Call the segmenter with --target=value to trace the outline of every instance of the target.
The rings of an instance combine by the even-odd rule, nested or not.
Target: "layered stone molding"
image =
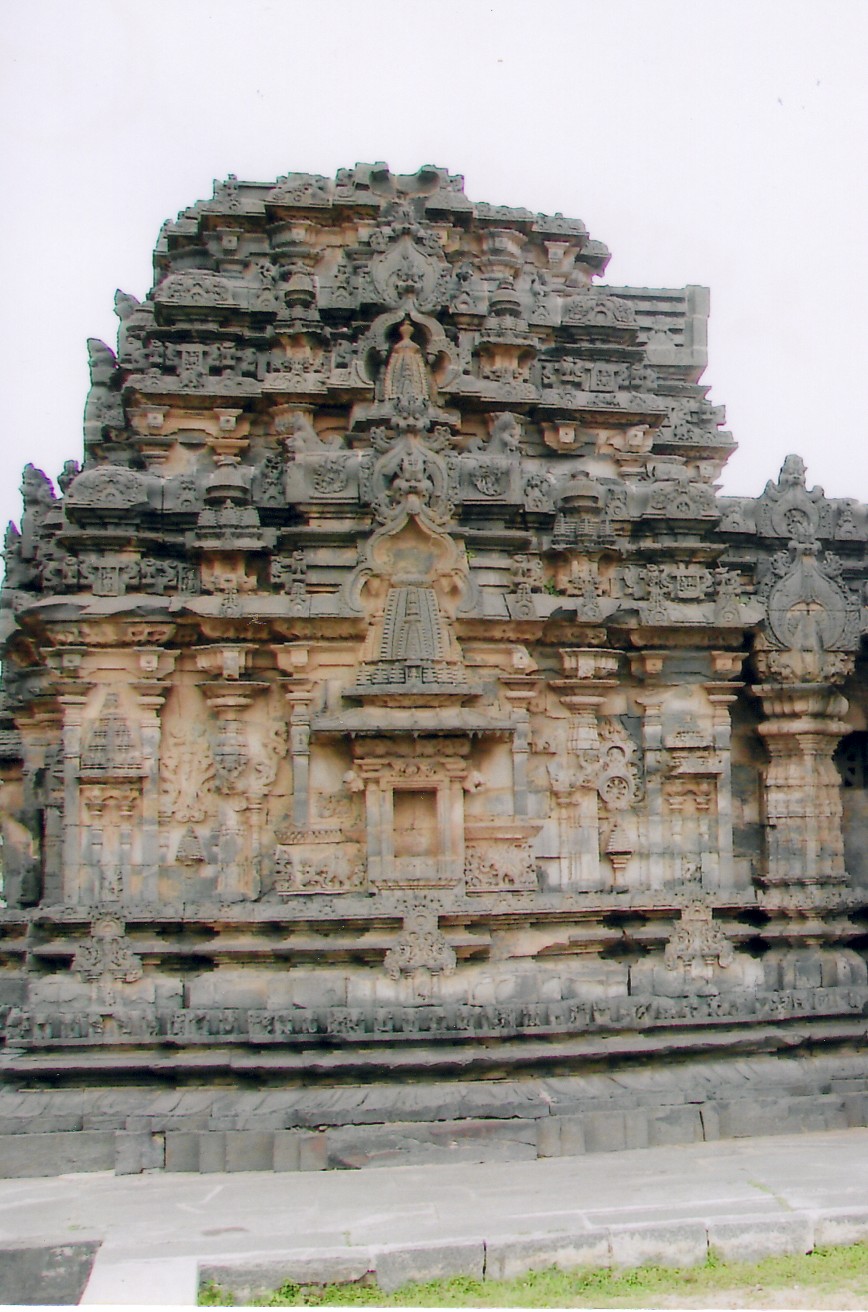
[[[404,177],[379,164],[262,184],[229,179],[162,229],[146,299],[117,292],[118,352],[92,339],[82,467],[70,459],[54,484],[31,464],[24,470],[22,522],[6,531],[0,760],[4,909],[0,910],[0,1000],[5,1027],[4,1078],[12,1086],[146,1085],[301,1083],[322,1088],[321,1125],[340,1084],[578,1075],[591,1068],[770,1049],[770,1025],[791,1052],[823,1040],[845,1053],[865,1035],[868,892],[868,507],[812,488],[796,455],[756,499],[719,496],[717,480],[734,445],[703,383],[708,293],[601,285],[609,253],[578,221],[468,200],[461,177],[430,166]]]

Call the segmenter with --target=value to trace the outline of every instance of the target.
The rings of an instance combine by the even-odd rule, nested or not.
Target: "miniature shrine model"
[[[118,353],[92,339],[82,467],[70,459],[56,482],[26,466],[21,524],[6,533],[0,757],[2,823],[0,1171],[283,1169],[556,1154],[868,1122],[868,658],[868,507],[809,486],[797,455],[756,498],[719,495],[717,480],[734,445],[703,385],[707,292],[601,286],[609,252],[578,221],[468,200],[461,177],[431,166],[401,177],[379,164],[262,184],[229,179],[162,229],[147,298],[117,293]]]

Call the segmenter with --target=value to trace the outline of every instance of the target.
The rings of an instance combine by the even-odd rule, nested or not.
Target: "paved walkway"
[[[216,1277],[247,1298],[254,1289],[274,1287],[283,1278],[354,1278],[373,1270],[384,1286],[393,1287],[404,1279],[465,1271],[494,1276],[552,1263],[660,1260],[676,1264],[702,1260],[709,1242],[725,1255],[751,1257],[774,1251],[807,1251],[814,1243],[849,1242],[868,1236],[868,1128],[812,1134],[726,1141],[537,1161],[372,1169],[356,1172],[118,1176],[99,1174],[0,1182],[0,1244],[69,1243],[94,1238],[103,1241],[82,1301],[93,1304],[193,1304],[200,1275]]]

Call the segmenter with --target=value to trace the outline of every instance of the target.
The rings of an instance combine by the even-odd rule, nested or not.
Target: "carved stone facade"
[[[267,185],[228,180],[163,228],[155,253],[155,286],[143,301],[118,293],[118,353],[92,340],[82,466],[69,460],[57,482],[26,466],[21,525],[7,530],[3,603],[2,824],[5,909],[0,910],[0,1002],[6,1025],[5,1077],[14,1084],[93,1082],[92,1051],[106,1086],[149,1069],[159,1050],[164,1081],[195,1082],[207,1047],[209,1077],[231,1087],[240,1060],[267,1065],[259,1079],[323,1079],[322,1052],[338,1085],[376,1048],[375,1079],[468,1071],[581,1072],[595,1034],[663,1060],[685,1045],[739,1055],[774,1022],[794,1026],[790,1049],[835,1029],[836,1043],[855,1042],[868,997],[864,927],[868,906],[868,562],[868,508],[855,499],[828,500],[793,455],[759,498],[720,497],[716,481],[734,445],[702,382],[707,301],[704,289],[658,290],[601,286],[609,252],[577,221],[469,201],[461,178],[432,167],[406,177],[361,164],[331,179],[293,174]]]

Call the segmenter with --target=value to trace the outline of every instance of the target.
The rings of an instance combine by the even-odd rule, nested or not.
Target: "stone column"
[[[749,884],[747,872],[740,879],[733,862],[733,813],[731,755],[731,707],[743,685],[741,681],[732,682],[730,677],[740,672],[744,658],[741,652],[716,651],[711,653],[712,669],[718,679],[703,684],[713,708],[713,740],[720,767],[717,779],[717,823],[716,828],[717,852],[713,854],[716,867],[716,887],[734,887]]]
[[[839,740],[849,727],[843,720],[848,701],[828,682],[795,683],[768,681],[755,686],[767,719],[757,727],[770,755],[764,778],[765,821],[767,846],[764,882],[773,887],[799,887],[842,882],[846,879],[839,775],[832,758]],[[756,659],[761,676],[774,673],[773,653],[758,653]]]
[[[598,718],[599,709],[609,692],[615,687],[619,658],[616,652],[598,649],[561,649],[560,655],[565,678],[552,683],[562,702],[571,712],[568,743],[567,770],[570,785],[568,791],[553,779],[553,790],[558,808],[561,843],[561,882],[563,886],[598,889],[606,882],[600,860],[600,840],[598,784],[600,746]]]
[[[528,760],[530,752],[530,725],[529,708],[540,687],[541,677],[526,670],[521,670],[499,675],[504,697],[513,709],[514,732],[512,738],[513,784],[513,814],[517,817],[526,817],[528,813]],[[527,665],[535,671],[537,666],[527,658]]]
[[[646,681],[646,686],[635,692],[636,701],[643,707],[642,729],[646,795],[645,820],[647,831],[647,848],[644,874],[649,887],[660,889],[666,884],[669,867],[670,844],[664,829],[664,795],[663,786],[665,753],[663,742],[663,702],[669,690],[659,682],[663,672],[665,652],[642,651],[631,655],[631,668],[634,675]]]
[[[258,836],[255,830],[257,815],[243,829],[238,816],[247,808],[246,785],[250,760],[250,750],[242,715],[255,695],[268,690],[269,683],[249,680],[243,676],[251,654],[251,647],[241,644],[227,643],[197,652],[197,664],[205,673],[220,672],[223,677],[203,682],[200,687],[217,721],[218,729],[215,748],[216,786],[221,799],[218,846],[218,898],[228,902],[255,899],[259,894],[259,880],[255,860]]]
[[[158,647],[141,647],[136,653],[142,678],[131,685],[137,694],[141,710],[140,727],[142,762],[142,837],[141,860],[141,899],[145,902],[159,901],[160,839],[160,780],[161,710],[168,691],[166,680],[174,668],[177,653]]]
[[[289,707],[289,748],[292,771],[293,825],[303,830],[310,828],[310,708],[313,686],[311,678],[302,673],[308,664],[309,650],[305,644],[292,643],[273,648],[277,666],[284,673],[293,676],[280,681]]]
[[[35,702],[28,711],[17,716],[16,723],[20,732],[23,752],[21,834],[26,829],[30,839],[22,844],[19,853],[19,879],[28,875],[39,879],[41,903],[51,905],[63,900],[63,782],[62,713],[54,699],[46,697]],[[32,864],[29,868],[24,865],[29,851]],[[31,867],[38,863],[38,875]],[[10,870],[12,865],[12,855],[10,851]]]
[[[63,802],[62,843],[62,897],[65,902],[74,904],[80,901],[82,896],[81,804],[79,787],[82,722],[87,698],[87,683],[80,677],[82,661],[86,653],[86,648],[69,646],[51,651],[47,655],[48,663],[57,676],[58,702],[62,710]]]

